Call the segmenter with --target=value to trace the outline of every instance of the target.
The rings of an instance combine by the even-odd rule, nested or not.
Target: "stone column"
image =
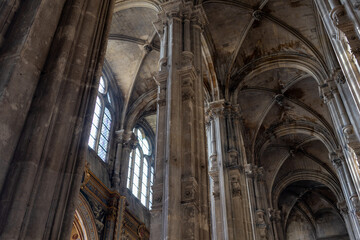
[[[212,192],[211,199],[212,229],[214,239],[253,239],[248,193],[248,187],[243,166],[245,154],[240,154],[238,149],[242,149],[240,145],[242,141],[240,129],[237,129],[239,116],[237,107],[223,100],[210,102],[206,112],[209,124],[208,131],[208,139],[209,161],[210,167],[209,172],[210,178],[210,184]]]
[[[203,10],[200,6],[193,6],[192,2],[185,2],[176,0],[161,4],[162,10],[159,14],[159,20],[154,23],[161,40],[160,69],[158,80],[160,87],[159,95],[163,94],[161,88],[164,77],[166,82],[165,106],[158,108],[158,123],[156,159],[156,178],[153,190],[154,199],[155,203],[151,225],[151,239],[185,240],[190,239],[210,239],[207,199],[208,194],[207,183],[207,168],[205,148],[205,127],[203,111],[202,65],[200,36],[202,27],[207,21]]]
[[[223,239],[225,240],[234,238],[231,230],[229,230],[229,220],[231,229],[231,219],[228,213],[229,208],[230,196],[227,197],[227,193],[225,185],[227,185],[225,175],[224,177],[224,172],[226,157],[225,151],[226,147],[225,140],[226,142],[226,127],[224,115],[224,100],[219,101],[210,103],[207,112],[207,116],[210,126],[210,133],[208,134],[209,152],[209,174],[211,178],[210,181],[212,196],[210,196],[211,202],[211,214],[213,239]]]
[[[25,102],[21,109],[9,110],[10,104],[3,108],[3,99],[0,100],[0,116],[5,112],[7,117],[1,119],[0,129],[4,129],[3,120],[10,118],[12,122],[8,129],[15,132],[12,140],[0,146],[1,154],[5,153],[3,146],[8,146],[11,161],[0,196],[0,239],[69,239],[86,156],[88,149],[87,145],[92,115],[97,93],[98,80],[101,72],[101,63],[105,54],[107,35],[110,25],[113,8],[113,0],[96,1],[92,0],[66,1],[65,5],[58,0],[53,1],[43,0],[41,1],[22,1],[8,40],[12,39],[13,47],[21,52],[13,55],[16,59],[6,59],[16,66],[5,73],[1,70],[1,75],[6,74],[6,95],[10,93],[16,107],[20,99]],[[23,39],[11,38],[20,34],[29,34]],[[28,28],[15,28],[27,24]],[[60,23],[55,22],[60,16],[61,11]],[[7,152],[4,159],[10,159]],[[38,51],[35,55],[31,55],[34,50]],[[35,11],[35,16],[29,18]],[[3,46],[9,43],[7,39]],[[22,85],[23,80],[26,84]]]
[[[360,84],[358,80],[360,77],[360,66],[359,62],[360,52],[359,24],[357,19],[355,19],[352,7],[348,0],[343,1],[335,0],[328,0],[330,8],[330,10],[326,1],[320,0],[315,0],[317,8],[323,22],[342,71],[344,75],[342,84],[339,88],[341,96],[346,106],[346,110],[349,114],[354,130],[359,137],[360,135],[360,125],[357,120],[360,116],[359,112],[360,110]]]
[[[347,211],[346,216],[345,215],[344,208],[342,208],[343,211],[341,212],[344,218],[344,220],[349,221],[345,223],[351,224],[347,226],[348,232],[350,237],[355,235],[359,235],[360,226],[359,221],[356,214],[356,206],[354,206],[353,202],[357,197],[355,190],[353,186],[352,179],[349,179],[349,175],[348,177],[345,168],[347,167],[342,158],[336,153],[330,153],[330,159],[337,172],[343,193],[345,198],[344,203],[347,205],[346,210],[349,211],[350,209],[350,216]]]
[[[348,12],[345,8],[345,6],[341,4],[340,0],[328,0],[330,7],[331,7],[330,16],[334,24],[339,31],[337,34],[338,39],[345,39],[344,43],[348,44],[350,51],[358,62],[360,59],[360,40],[359,38],[357,22],[352,19]],[[345,36],[340,36],[343,34]]]
[[[158,86],[157,105],[157,124],[156,135],[155,158],[155,170],[154,183],[152,187],[153,191],[153,195],[151,215],[151,233],[157,233],[156,235],[159,239],[163,239],[162,231],[164,226],[162,218],[163,218],[162,214],[163,204],[164,170],[166,142],[166,108],[166,88],[168,73],[163,70],[156,77],[156,81]],[[167,26],[164,26],[164,33],[161,44],[162,44],[161,52],[162,56],[160,60],[160,66],[164,67],[163,63],[166,62],[164,52],[168,43],[165,41],[167,38]],[[152,238],[153,234],[151,234]]]
[[[350,240],[355,240],[357,239],[354,234],[353,227],[349,216],[349,212],[346,201],[342,201],[337,203],[337,206],[345,222],[345,227],[346,225],[347,230]]]
[[[274,234],[274,239],[277,240],[283,240],[285,239],[283,226],[282,225],[281,211],[277,209],[268,209],[270,221],[272,222],[272,226]]]
[[[244,167],[248,177],[248,181],[252,182],[254,198],[255,218],[256,230],[257,234],[257,238],[265,240],[269,239],[269,235],[268,230],[269,229],[267,221],[268,221],[267,217],[268,218],[266,210],[266,196],[264,191],[263,174],[263,168],[252,164],[249,164]]]

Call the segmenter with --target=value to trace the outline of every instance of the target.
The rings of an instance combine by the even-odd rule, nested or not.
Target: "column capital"
[[[335,83],[340,84],[344,84],[346,81],[346,79],[341,69],[342,68],[338,68],[334,70],[332,74],[332,78]]]
[[[276,222],[280,222],[281,220],[281,210],[276,209],[268,208],[268,212],[269,218],[270,220]]]
[[[127,131],[123,129],[121,130],[115,131],[115,137],[116,141],[118,144],[122,144],[124,148],[131,148],[131,149],[135,147],[138,141],[135,135],[132,131]]]
[[[345,200],[341,201],[340,200],[337,204],[337,207],[342,215],[344,214],[348,214],[348,208]]]
[[[240,114],[239,107],[237,104],[232,104],[228,102],[223,99],[220,100],[211,102],[210,102],[208,107],[205,112],[206,113],[206,117],[209,122],[212,118],[219,117],[224,117],[231,118],[235,119],[240,118]]]
[[[158,15],[158,20],[153,23],[158,33],[160,34],[164,33],[162,31],[163,26],[167,24],[170,19],[175,17],[180,19],[184,17],[187,19],[192,21],[193,23],[202,27],[208,23],[208,20],[204,11],[201,5],[194,6],[192,2],[188,2],[181,0],[175,0],[166,2],[161,5],[162,11]]]
[[[249,163],[251,164],[246,164],[244,167],[246,176],[250,178],[254,178],[257,174],[257,166],[253,164]]]
[[[340,150],[335,152],[329,153],[329,158],[332,163],[333,164],[335,168],[339,168],[343,166],[342,164],[343,162],[343,155],[341,151]]]

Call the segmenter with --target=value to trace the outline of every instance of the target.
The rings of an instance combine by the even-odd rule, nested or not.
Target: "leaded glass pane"
[[[104,162],[106,158],[106,151],[101,147],[103,146],[99,146],[98,151],[98,155]]]
[[[107,97],[108,101],[111,105],[112,104],[110,94],[108,92]]]
[[[93,150],[95,147],[95,143],[96,143],[95,139],[91,136],[90,135],[88,144]]]
[[[103,77],[100,77],[99,87],[98,91],[103,94],[105,94],[105,83]]]
[[[141,195],[141,202],[145,207],[146,205],[146,196],[142,194]]]

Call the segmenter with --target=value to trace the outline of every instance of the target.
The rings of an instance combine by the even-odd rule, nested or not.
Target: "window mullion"
[[[96,153],[98,153],[98,151],[100,143],[100,139],[102,128],[104,115],[105,107],[104,101],[102,101],[102,97],[99,93],[98,95],[99,99],[100,99],[101,105],[101,109],[99,118],[98,129],[96,138],[96,142],[95,149]]]
[[[133,184],[134,173],[135,159],[136,149],[133,149],[132,154],[132,162],[131,167],[130,180],[130,184],[129,184],[131,192],[132,192]]]
[[[139,180],[139,184],[140,186],[138,190],[138,198],[141,200],[142,187],[143,183],[143,171],[144,161],[143,163],[144,159],[144,156],[142,152],[142,149],[140,148],[138,149],[141,149],[140,154],[141,155],[140,170],[139,175],[140,173]]]
[[[147,190],[147,197],[146,195],[147,201],[147,207],[149,207],[150,197],[150,191],[151,185],[150,187],[151,172],[151,165],[149,160],[148,162],[149,166],[148,168],[147,183],[148,181]]]

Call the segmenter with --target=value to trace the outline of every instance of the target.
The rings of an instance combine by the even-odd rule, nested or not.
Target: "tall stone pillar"
[[[265,240],[272,239],[272,235],[269,230],[269,225],[270,220],[267,213],[267,209],[266,196],[263,179],[264,169],[252,164],[248,164],[244,167],[247,174],[249,183],[252,185],[253,191],[252,191],[254,203],[255,217],[256,231],[257,239]]]
[[[341,157],[339,157],[337,153],[330,153],[330,159],[337,172],[345,200],[340,203],[339,208],[341,213],[344,218],[349,235],[351,239],[355,239],[353,235],[359,235],[360,226],[359,221],[356,214],[356,206],[354,206],[352,199],[357,198],[355,190],[353,186],[352,179],[348,179],[346,171],[346,164]],[[346,208],[342,205],[346,204]]]
[[[227,239],[232,239],[237,240],[244,239],[253,239],[249,198],[248,192],[248,187],[244,169],[245,156],[244,151],[241,147],[242,141],[240,129],[237,128],[239,124],[239,113],[237,107],[223,100],[210,102],[207,110],[208,130],[208,143],[209,165],[210,185],[212,193],[210,196],[211,204],[212,233],[212,238],[220,240]]]
[[[7,129],[14,134],[9,141],[3,141],[1,134],[0,153],[4,154],[5,162],[9,160],[10,165],[5,167],[6,175],[0,196],[0,239],[69,239],[88,147],[87,144],[92,115],[97,93],[98,80],[101,72],[101,63],[105,54],[107,35],[110,25],[114,0],[99,1],[95,0],[62,1],[58,0],[39,0],[37,1],[22,1],[19,10],[19,14],[15,14],[13,26],[3,46],[13,46],[9,51],[15,51],[8,60],[14,67],[10,67],[0,59],[1,68],[0,75],[7,78],[0,77],[0,87],[6,94],[0,98],[0,115],[5,117],[0,119],[0,131]],[[13,110],[9,110],[10,105],[16,106]],[[2,72],[9,67],[10,71]],[[23,105],[18,110],[17,105]],[[19,34],[22,38],[18,39]]]
[[[162,10],[159,14],[159,20],[154,23],[161,40],[160,69],[158,80],[160,88],[159,93],[159,100],[156,153],[155,180],[153,189],[154,203],[152,214],[151,231],[151,239],[157,240],[162,239],[176,240],[197,239],[210,239],[208,217],[208,208],[207,169],[205,147],[205,127],[203,111],[204,98],[203,94],[201,44],[200,37],[202,26],[207,22],[203,9],[199,6],[193,6],[192,2],[185,2],[177,0],[162,4]]]

